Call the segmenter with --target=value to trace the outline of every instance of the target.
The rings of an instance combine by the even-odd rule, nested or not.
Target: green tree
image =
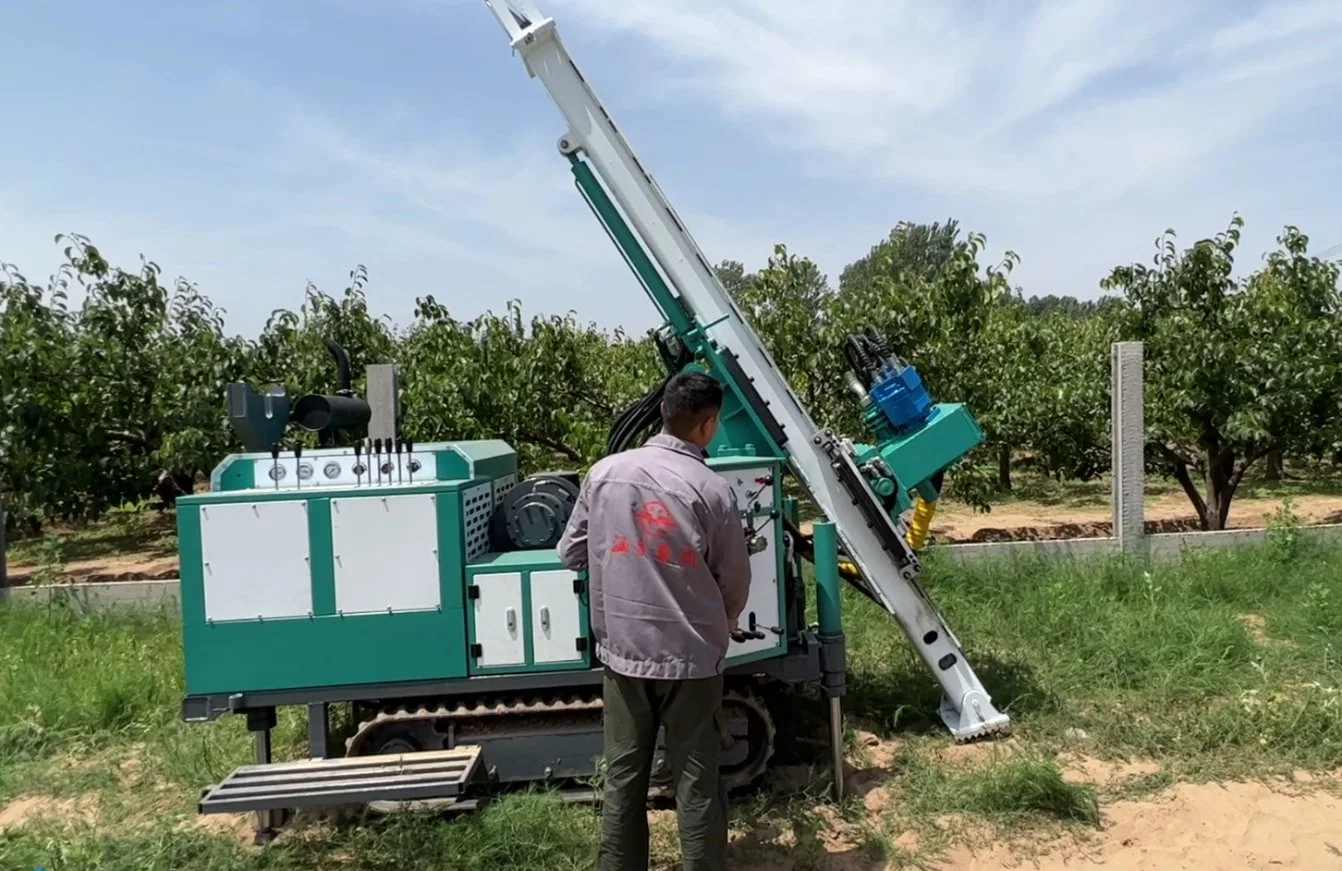
[[[405,338],[399,361],[405,373],[405,429],[415,440],[501,438],[517,448],[521,465],[530,470],[554,467],[584,468],[602,454],[617,409],[648,389],[660,377],[650,343],[632,342],[622,335],[612,337],[592,327],[580,325],[572,316],[536,316],[526,323],[519,301],[510,301],[505,315],[490,313],[468,322],[457,322],[439,302],[428,296],[417,302],[416,322]]]
[[[969,243],[959,238],[960,229],[957,221],[952,219],[943,224],[936,222],[929,224],[902,222],[892,229],[887,238],[871,248],[870,252],[847,266],[840,275],[839,287],[840,293],[869,286],[879,277],[899,280],[905,272],[924,281],[931,281],[958,251],[963,251]]]
[[[224,385],[244,372],[247,345],[222,333],[222,315],[194,286],[179,280],[171,290],[160,282],[158,266],[146,260],[134,273],[113,267],[87,239],[73,235],[64,250],[66,261],[48,288],[36,288],[11,268],[3,285],[3,343],[7,351],[2,376],[10,398],[0,415],[7,490],[19,516],[33,527],[43,519],[82,521],[94,518],[112,506],[138,501],[153,490],[170,504],[229,442],[220,407]],[[77,314],[67,309],[71,281],[83,287],[85,299]]]
[[[785,245],[779,244],[760,272],[745,276],[730,271],[725,282],[738,305],[796,394],[813,415],[822,417],[832,374],[837,361],[837,345],[827,326],[826,314],[833,292],[825,276],[814,262],[789,252]]]
[[[1172,229],[1160,238],[1153,269],[1139,263],[1114,269],[1103,285],[1121,291],[1126,302],[1118,316],[1122,337],[1145,342],[1147,440],[1153,466],[1179,482],[1196,510],[1203,529],[1218,530],[1226,526],[1233,497],[1249,469],[1273,450],[1323,450],[1316,427],[1336,413],[1339,385],[1337,319],[1340,312],[1337,265],[1304,255],[1307,239],[1293,227],[1286,228],[1265,267],[1242,282],[1232,276],[1243,221],[1237,214],[1226,231],[1179,252]]]
[[[308,393],[329,393],[336,387],[337,367],[326,341],[334,341],[348,354],[354,388],[359,394],[364,391],[367,365],[394,362],[400,338],[387,317],[373,317],[368,307],[366,290],[368,279],[366,268],[359,266],[350,272],[350,281],[337,299],[310,283],[305,287],[303,302],[297,310],[277,309],[271,315],[251,351],[248,378],[256,387],[275,382],[284,385],[292,398]]]

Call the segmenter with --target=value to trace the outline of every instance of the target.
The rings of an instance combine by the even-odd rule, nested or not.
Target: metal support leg
[[[255,760],[256,764],[270,764],[272,760],[271,730],[276,726],[276,713],[274,707],[247,711],[247,725],[254,738]],[[266,844],[275,838],[281,821],[281,812],[274,810],[256,811],[254,827],[254,841],[259,844]]]
[[[844,742],[841,700],[840,696],[834,695],[829,698],[829,729],[833,791],[836,802],[844,798]]]
[[[828,698],[828,713],[833,789],[836,801],[844,798],[844,743],[841,698],[846,688],[846,641],[842,630],[840,586],[836,529],[832,522],[821,522],[813,526],[813,551],[816,573],[817,608],[819,623],[821,689]]]
[[[309,757],[315,759],[328,758],[330,735],[329,703],[318,702],[308,704]]]

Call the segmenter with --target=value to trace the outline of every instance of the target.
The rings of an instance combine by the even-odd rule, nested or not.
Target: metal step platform
[[[463,745],[451,750],[307,760],[240,766],[217,785],[207,788],[197,807],[201,814],[229,813],[321,807],[377,801],[409,801],[460,796],[477,773],[481,758],[480,746]]]

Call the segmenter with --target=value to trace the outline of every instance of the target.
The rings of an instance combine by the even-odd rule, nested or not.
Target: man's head
[[[696,445],[705,450],[716,434],[719,414],[723,399],[723,388],[714,378],[697,371],[687,370],[674,375],[666,385],[661,404],[661,412],[664,432]]]

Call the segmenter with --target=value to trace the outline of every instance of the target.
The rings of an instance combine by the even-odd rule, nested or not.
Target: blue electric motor
[[[923,424],[933,411],[933,402],[915,368],[911,365],[887,359],[881,366],[869,389],[869,394],[897,432]]]

